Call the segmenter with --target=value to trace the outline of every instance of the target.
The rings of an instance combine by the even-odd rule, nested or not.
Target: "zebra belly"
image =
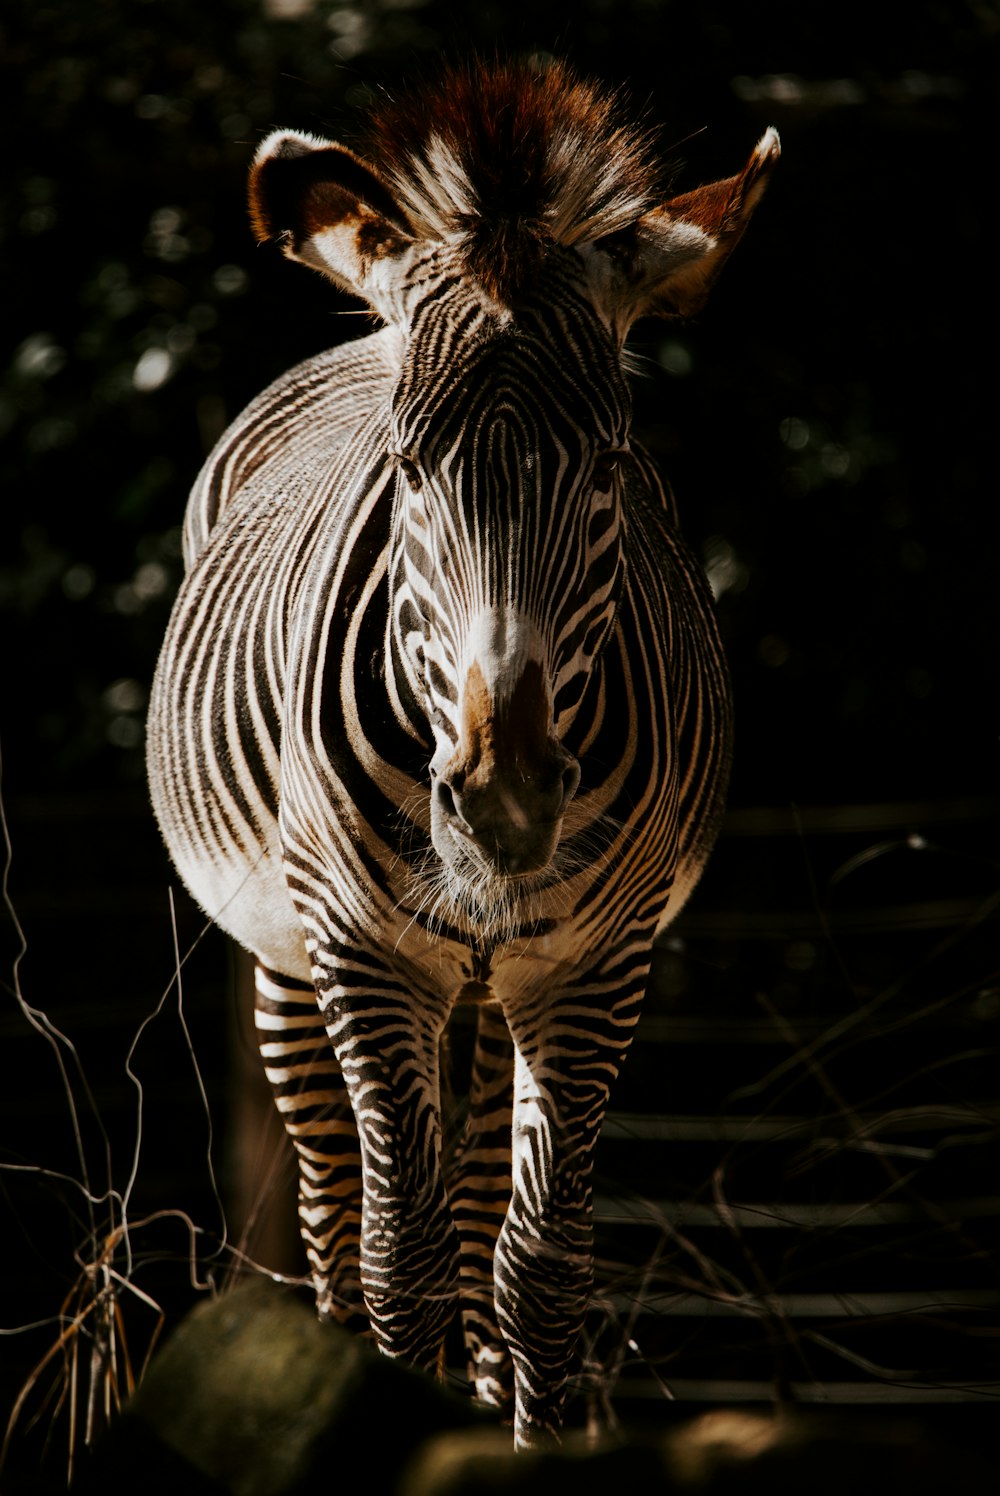
[[[237,855],[223,860],[214,858],[207,848],[195,846],[186,840],[183,846],[172,844],[168,828],[163,827],[166,842],[184,884],[208,917],[265,965],[286,976],[311,981],[311,968],[305,945],[303,926],[289,896],[275,825],[273,840],[259,849],[257,856]]]
[[[266,855],[250,870],[202,867],[198,869],[199,886],[195,893],[204,908],[220,911],[212,915],[214,921],[267,967],[289,977],[309,982],[311,978],[311,966],[306,949],[302,925],[289,897],[280,858]],[[204,901],[206,892],[212,900],[211,906]]]

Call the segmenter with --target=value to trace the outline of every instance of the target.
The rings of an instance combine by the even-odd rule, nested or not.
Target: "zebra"
[[[364,301],[383,326],[297,366],[258,396],[224,434],[193,487],[184,525],[185,571],[150,692],[147,763],[154,810],[177,871],[205,912],[256,957],[256,1021],[263,1062],[298,1158],[300,1223],[320,1314],[370,1334],[379,1351],[435,1373],[449,1326],[460,1311],[473,1393],[512,1421],[518,1449],[557,1440],[593,1278],[592,1161],[606,1106],[640,1012],[655,939],[686,901],[716,836],[730,763],[730,691],[708,586],[679,534],[673,495],[652,461],[631,439],[625,339],[636,318],[697,312],[760,198],[780,149],[770,128],[737,176],[667,198],[650,131],[630,120],[621,99],[557,61],[501,61],[453,68],[438,82],[374,108],[363,151],[293,130],[272,132],[254,156],[249,191],[253,231]],[[478,1009],[466,1120],[447,1161],[442,1142],[440,1043],[456,1004]]]

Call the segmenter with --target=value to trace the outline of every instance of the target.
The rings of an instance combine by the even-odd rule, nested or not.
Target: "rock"
[[[952,1447],[893,1410],[876,1421],[844,1413],[757,1412],[721,1409],[702,1415],[668,1435],[663,1443],[669,1483],[661,1489],[704,1496],[819,1496],[844,1496],[844,1492],[905,1492],[907,1496],[939,1496],[942,1491],[961,1490],[964,1496],[990,1496],[998,1490],[997,1476],[975,1452]]]
[[[156,1357],[104,1449],[95,1458],[84,1489],[107,1492],[110,1481],[124,1481],[147,1496],[183,1491],[185,1496],[293,1496],[330,1491],[339,1471],[363,1472],[365,1496],[393,1491],[401,1468],[421,1441],[440,1431],[478,1424],[487,1416],[431,1379],[381,1356],[355,1336],[334,1325],[320,1323],[308,1305],[268,1280],[257,1278],[191,1312]]]
[[[516,1492],[518,1496],[607,1496],[611,1493],[643,1492],[643,1496],[656,1496],[664,1490],[665,1469],[662,1456],[655,1446],[636,1443],[597,1449],[581,1438],[568,1437],[560,1448],[514,1453],[509,1430],[492,1429],[466,1429],[442,1434],[426,1442],[406,1469],[398,1488],[398,1496],[493,1496]]]
[[[994,1496],[1000,1488],[1000,1473],[977,1452],[945,1444],[916,1423],[889,1415],[877,1422],[833,1414],[762,1413],[722,1409],[699,1416],[669,1432],[598,1449],[568,1437],[563,1449],[514,1455],[505,1431],[463,1430],[441,1434],[421,1447],[403,1475],[396,1496],[592,1496],[641,1491],[643,1496],[818,1496],[844,1496],[844,1492],[905,1492],[907,1496],[939,1496],[942,1491],[960,1490],[963,1496]]]
[[[364,1342],[335,1326],[319,1323],[310,1305],[266,1279],[256,1278],[191,1312],[156,1357],[109,1439],[74,1486],[74,1493],[142,1492],[142,1496],[305,1496],[360,1490],[366,1496],[595,1496],[640,1491],[646,1496],[746,1496],[757,1491],[772,1496],[843,1496],[844,1491],[901,1491],[918,1496],[958,1489],[966,1496],[992,1496],[1000,1487],[997,1469],[974,1451],[947,1444],[919,1423],[888,1417],[874,1421],[832,1413],[769,1414],[737,1409],[712,1411],[665,1432],[596,1449],[580,1436],[568,1435],[562,1447],[514,1454],[510,1430],[431,1379],[379,1355]]]

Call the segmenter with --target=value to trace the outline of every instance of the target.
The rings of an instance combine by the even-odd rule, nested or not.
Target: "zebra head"
[[[629,325],[642,314],[679,315],[696,310],[749,219],[777,153],[777,136],[769,130],[740,175],[664,202],[647,137],[619,123],[616,100],[579,81],[562,65],[452,72],[436,90],[380,112],[366,158],[336,144],[285,131],[271,136],[258,151],[251,179],[251,207],[259,237],[280,237],[286,252],[364,298],[398,333],[399,371],[389,413],[388,454],[397,471],[391,569],[393,650],[434,741],[430,760],[432,841],[442,863],[462,883],[540,878],[551,865],[581,773],[566,738],[613,625],[628,566],[624,495],[630,409],[621,356]]]
[[[411,327],[393,402],[391,444],[398,466],[394,623],[413,688],[425,703],[436,746],[430,763],[432,839],[445,864],[482,878],[484,873],[524,877],[548,866],[558,841],[563,815],[577,788],[581,770],[563,742],[614,619],[626,571],[620,466],[627,443],[629,405],[617,352],[574,281],[571,266],[546,266],[538,284],[507,317],[484,305],[461,278],[424,301]]]

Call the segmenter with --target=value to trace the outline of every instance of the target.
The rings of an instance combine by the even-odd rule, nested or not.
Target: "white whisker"
[[[631,834],[628,827],[606,814],[591,820],[581,808],[571,805],[564,819],[562,833],[548,866],[529,874],[511,875],[498,871],[482,848],[464,840],[456,840],[449,846],[447,863],[428,839],[417,846],[416,839],[393,860],[392,872],[404,874],[395,910],[408,916],[396,948],[417,925],[431,940],[456,931],[462,936],[472,934],[491,947],[520,947],[525,931],[547,921],[570,919],[574,911],[573,878],[608,866],[619,858]],[[399,821],[413,823],[407,811],[423,797],[415,795],[400,807]]]

